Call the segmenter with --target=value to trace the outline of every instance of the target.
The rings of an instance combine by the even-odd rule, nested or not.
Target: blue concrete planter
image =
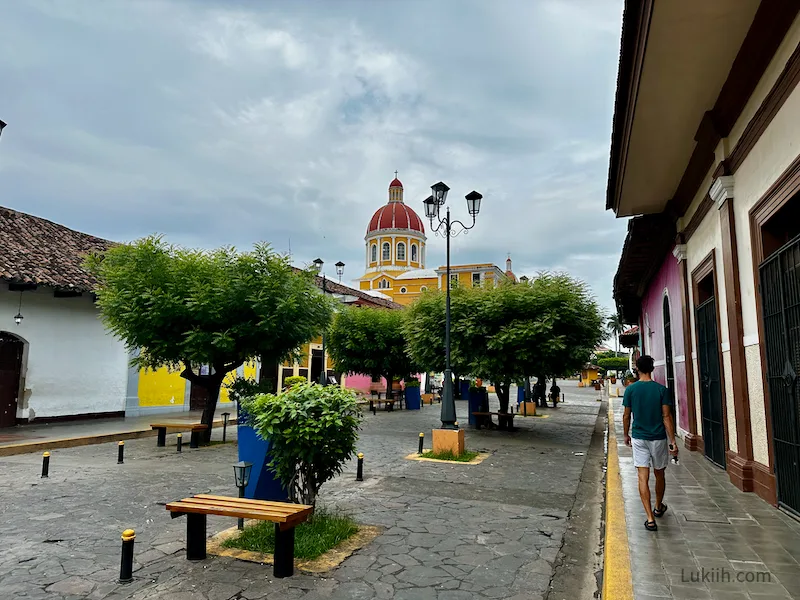
[[[469,424],[474,427],[477,423],[477,417],[471,413],[476,412],[488,412],[488,394],[486,388],[470,389],[468,394]]]
[[[517,404],[518,406],[523,402],[525,401],[525,387],[523,386],[518,386],[517,391],[518,389],[517,396]]]
[[[419,386],[407,386],[405,389],[405,395],[406,409],[411,410],[419,410],[421,407],[421,395]]]
[[[468,399],[470,391],[470,380],[461,380],[460,383],[461,396],[460,394],[461,399]]]
[[[267,466],[271,459],[269,452],[270,442],[261,439],[253,428],[246,424],[248,419],[241,409],[239,413],[238,438],[238,452],[239,460],[249,462],[253,465],[249,483],[245,490],[245,498],[278,501],[288,501],[288,495],[279,481]]]

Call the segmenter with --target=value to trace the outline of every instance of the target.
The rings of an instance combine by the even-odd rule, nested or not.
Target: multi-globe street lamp
[[[323,330],[322,339],[322,369],[319,382],[323,386],[327,385],[326,354],[326,330]],[[320,257],[312,261],[317,273],[322,273],[322,288],[323,295],[327,293],[327,282],[326,275],[322,271],[322,269],[324,262]],[[336,272],[340,283],[344,271],[345,263],[339,261],[335,264]]]
[[[431,228],[433,232],[446,238],[446,276],[445,280],[446,292],[445,323],[445,359],[444,386],[441,413],[442,429],[456,429],[456,411],[453,390],[450,337],[451,326],[450,305],[450,290],[451,286],[450,277],[450,238],[473,228],[476,222],[476,217],[480,210],[482,195],[475,190],[466,195],[468,211],[472,219],[472,224],[468,226],[459,220],[452,220],[449,205],[446,209],[444,219],[440,215],[440,211],[445,202],[450,188],[442,181],[431,186],[432,194],[424,202],[426,217],[430,219]],[[434,228],[434,218],[438,222]],[[461,226],[454,230],[454,226]]]

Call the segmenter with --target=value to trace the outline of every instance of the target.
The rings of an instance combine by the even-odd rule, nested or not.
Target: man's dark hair
[[[651,356],[647,355],[642,355],[637,359],[636,364],[637,369],[640,373],[649,374],[653,373],[654,367],[654,360]]]

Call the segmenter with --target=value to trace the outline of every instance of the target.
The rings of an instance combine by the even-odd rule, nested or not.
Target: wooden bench
[[[186,555],[188,560],[202,560],[206,558],[206,529],[207,515],[214,515],[268,521],[275,523],[275,543],[273,573],[276,578],[291,577],[294,571],[294,531],[296,526],[309,518],[314,510],[312,506],[289,503],[257,500],[205,494],[199,494],[192,497],[169,503],[165,506],[173,518],[187,515],[187,528]]]
[[[491,412],[472,412],[472,415],[479,417],[486,417],[486,419],[476,419],[476,429],[480,429],[483,424],[488,427],[488,423],[491,423],[491,416],[498,416],[498,429],[503,430],[511,431],[514,429],[513,424],[513,418],[519,415],[514,413]]]
[[[170,423],[160,423],[150,424],[151,429],[155,429],[158,431],[157,442],[157,447],[165,447],[166,443],[166,433],[181,433],[187,430],[191,432],[190,444],[190,448],[198,448],[199,444],[200,434],[209,428],[208,426],[200,423],[185,423],[174,422]]]

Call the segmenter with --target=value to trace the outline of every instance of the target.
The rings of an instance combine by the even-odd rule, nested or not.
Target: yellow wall
[[[367,240],[368,256],[368,265],[370,268],[382,266],[395,266],[405,269],[416,269],[425,267],[422,261],[425,243],[417,238],[411,236],[397,235],[393,238],[389,235],[371,237]],[[406,249],[405,259],[398,261],[397,254],[397,247],[400,242],[405,243]],[[384,243],[389,243],[391,251],[389,260],[383,260],[382,249]],[[417,258],[416,262],[411,260],[411,245],[415,243],[418,247]],[[377,246],[376,260],[372,261],[372,248],[373,244]]]
[[[592,381],[599,378],[599,371],[596,369],[590,369],[586,370],[581,370],[581,380],[586,386],[590,385]]]
[[[163,367],[156,370],[139,370],[138,388],[139,406],[171,406],[182,407],[184,403],[187,380],[181,377],[178,372],[170,372],[167,368]]]
[[[187,380],[180,376],[180,372],[170,372],[167,368],[163,367],[156,370],[140,370],[138,386],[139,406],[169,406],[182,407],[184,403]],[[232,371],[225,377],[219,396],[218,403],[231,403],[226,386],[236,378],[236,371]],[[255,362],[251,362],[244,365],[244,377],[256,379],[257,367]]]

